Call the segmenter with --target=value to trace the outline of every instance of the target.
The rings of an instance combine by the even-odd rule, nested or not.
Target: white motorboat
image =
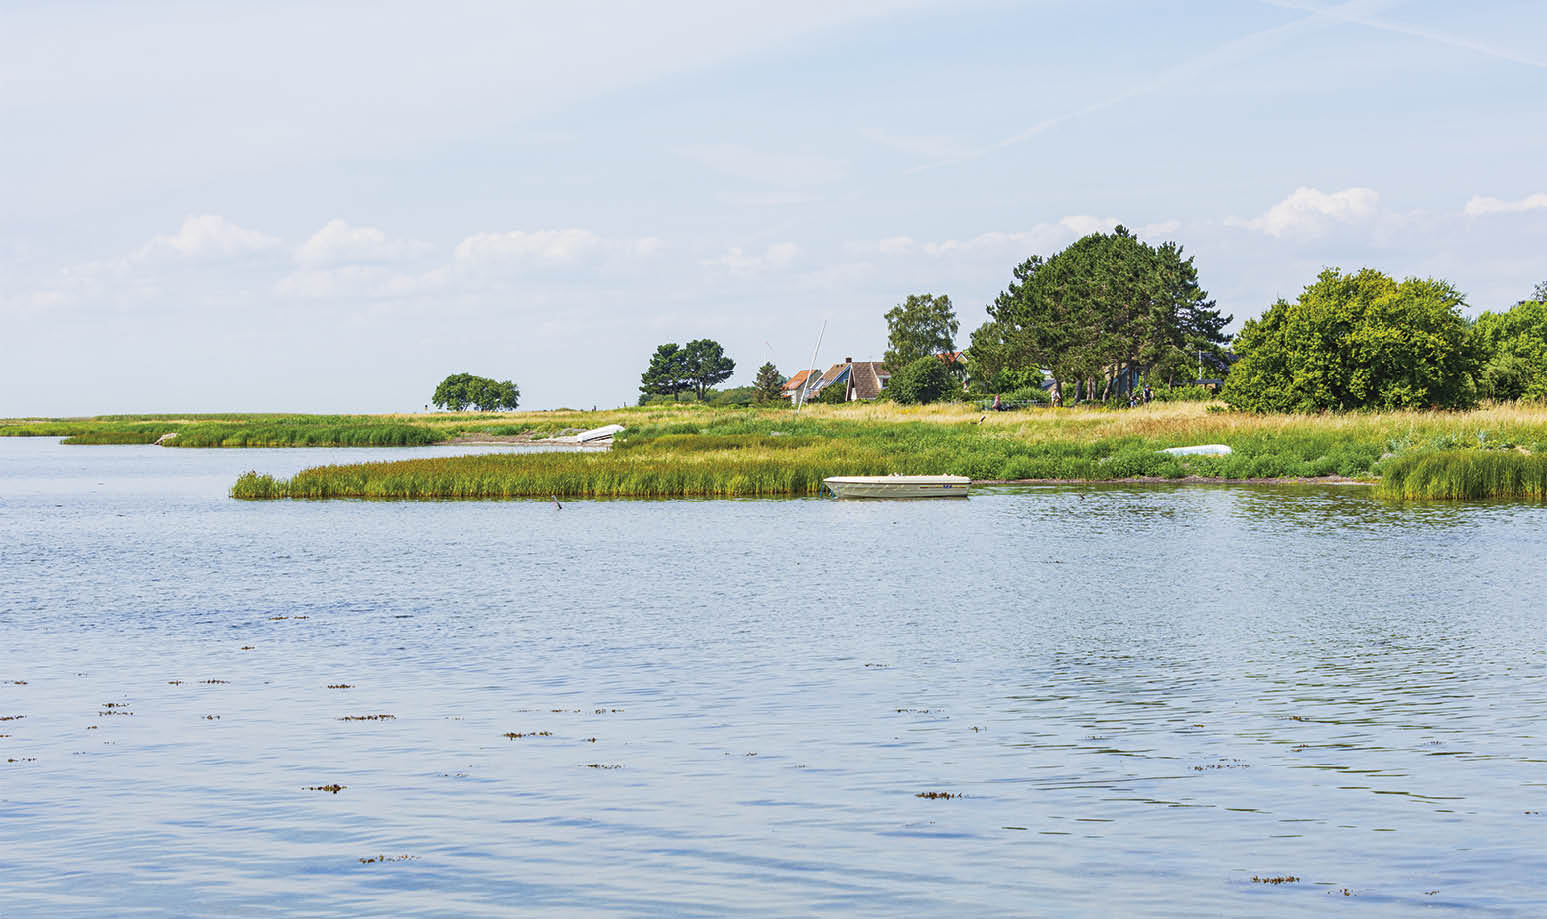
[[[967,497],[971,479],[964,476],[891,475],[887,476],[837,476],[824,479],[824,486],[837,498],[906,498]]]

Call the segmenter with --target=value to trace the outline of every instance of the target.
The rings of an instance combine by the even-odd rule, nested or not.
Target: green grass
[[[1403,499],[1474,500],[1494,498],[1521,498],[1539,501],[1547,499],[1547,455],[1523,453],[1511,450],[1472,450],[1426,451],[1392,458],[1382,464],[1378,493],[1386,497]]]
[[[154,444],[160,435],[149,432],[100,430],[80,433],[64,438],[62,443],[70,445],[121,445],[125,444],[140,445]]]

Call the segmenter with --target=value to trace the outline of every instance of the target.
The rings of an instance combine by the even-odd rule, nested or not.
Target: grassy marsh
[[[1512,445],[1547,454],[1547,410],[1509,406],[1455,414],[1406,412],[1324,416],[1265,416],[1215,412],[1197,404],[1175,403],[1121,411],[1082,409],[983,414],[962,406],[903,407],[894,405],[816,406],[796,419],[788,410],[673,408],[599,413],[629,427],[610,452],[499,454],[315,467],[283,480],[255,472],[242,476],[231,492],[237,498],[327,498],[714,497],[813,496],[820,492],[823,477],[840,474],[961,474],[980,480],[1091,480],[1211,478],[1264,479],[1329,477],[1374,479],[1398,458],[1436,452],[1501,453],[1476,446]],[[1200,443],[1228,443],[1232,455],[1175,457],[1157,452],[1162,448]]]

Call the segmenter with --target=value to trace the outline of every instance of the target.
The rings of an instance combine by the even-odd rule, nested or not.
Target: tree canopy
[[[432,402],[439,408],[460,411],[471,407],[480,411],[513,410],[517,408],[520,392],[513,381],[499,381],[466,373],[451,374],[441,381],[434,391]]]
[[[1260,412],[1305,412],[1331,409],[1461,407],[1473,401],[1473,376],[1477,363],[1466,320],[1462,316],[1463,297],[1447,281],[1409,278],[1400,283],[1372,268],[1348,274],[1328,268],[1292,303],[1279,299],[1263,316],[1246,322],[1233,345],[1241,360],[1231,369],[1222,397],[1237,408]]]
[[[675,401],[678,394],[687,388],[686,354],[676,342],[659,345],[651,357],[646,370],[642,373],[640,390],[643,398],[655,395],[671,395]]]
[[[887,391],[893,400],[902,404],[930,403],[939,400],[955,386],[951,373],[944,363],[932,354],[915,359],[894,372],[887,386]]]
[[[735,362],[727,356],[719,343],[709,339],[698,339],[680,347],[675,343],[666,343],[658,346],[641,378],[640,390],[643,397],[654,395],[670,395],[675,399],[680,392],[692,390],[701,402],[710,388],[730,377],[734,371]]]
[[[1219,312],[1200,285],[1192,257],[1184,257],[1182,247],[1172,241],[1155,247],[1143,242],[1121,225],[1109,234],[1090,234],[1046,259],[1035,255],[1013,269],[1013,280],[988,309],[991,320],[973,332],[969,352],[974,377],[987,380],[1008,371],[1049,371],[1059,389],[1066,382],[1085,382],[1092,397],[1100,380],[1102,398],[1120,370],[1143,368],[1169,376],[1191,376],[1192,357],[1203,351],[1221,360],[1228,337],[1222,331],[1232,318]]]
[[[1502,313],[1485,312],[1478,317],[1472,327],[1472,341],[1482,366],[1478,379],[1479,393],[1486,397],[1501,400],[1526,399],[1536,401],[1547,400],[1547,302],[1529,299]]]
[[[766,362],[758,369],[753,385],[756,401],[761,402],[773,401],[781,397],[783,385],[786,381],[772,362]]]
[[[716,341],[708,339],[698,339],[687,343],[684,347],[684,379],[695,390],[699,400],[703,400],[707,389],[728,379],[734,373],[735,361],[725,355],[723,347]]]
[[[919,358],[956,350],[954,340],[959,327],[950,299],[946,295],[910,294],[903,303],[885,313],[888,329],[888,346],[883,359],[888,368],[895,372]]]

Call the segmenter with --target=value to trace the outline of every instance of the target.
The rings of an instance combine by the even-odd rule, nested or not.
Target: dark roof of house
[[[863,400],[874,399],[880,394],[886,380],[890,375],[883,362],[853,362],[851,376],[855,390],[856,397]]]

